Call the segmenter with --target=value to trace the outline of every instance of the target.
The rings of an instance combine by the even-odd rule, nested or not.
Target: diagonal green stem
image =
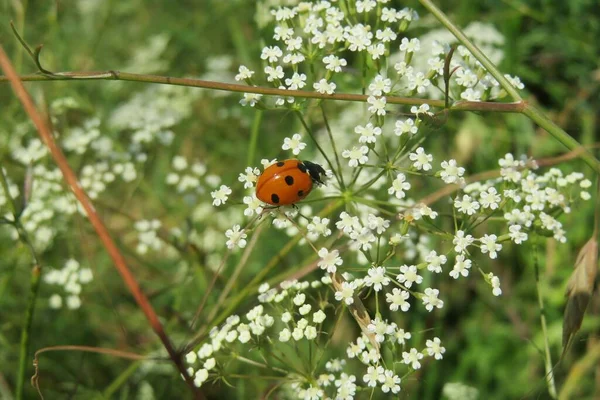
[[[502,86],[515,101],[521,101],[522,99],[519,93],[496,67],[478,47],[463,33],[461,29],[456,26],[431,0],[419,0],[422,5],[429,11],[460,41],[462,45],[466,47],[485,68]]]
[[[531,105],[523,101],[519,93],[505,77],[500,71],[474,43],[430,0],[419,0],[421,4],[437,18],[474,56],[485,68],[500,84],[505,91],[511,96],[513,100],[522,105],[522,109],[518,110],[547,131],[557,140],[571,150],[582,148],[581,144],[561,128],[549,119],[540,111]],[[600,174],[600,161],[596,158],[587,150],[583,148],[581,157],[596,173]]]

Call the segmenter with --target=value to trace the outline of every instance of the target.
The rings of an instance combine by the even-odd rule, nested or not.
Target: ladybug
[[[311,192],[314,183],[324,185],[322,178],[326,173],[321,165],[307,161],[303,161],[296,159],[287,159],[275,163],[265,169],[263,173],[258,178],[256,186],[256,195],[259,200],[274,206],[291,205],[305,198]]]

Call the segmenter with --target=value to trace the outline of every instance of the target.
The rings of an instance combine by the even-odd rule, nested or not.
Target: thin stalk
[[[16,400],[21,400],[23,397],[24,383],[28,365],[30,365],[29,355],[30,345],[30,337],[37,296],[39,291],[41,271],[41,266],[35,265],[32,270],[30,282],[30,289],[25,321],[21,332],[20,351],[19,368],[17,377],[16,396]]]
[[[325,152],[316,139],[312,131],[308,125],[301,112],[297,110],[296,114],[306,131],[309,135],[321,154],[327,162],[328,166],[332,171],[341,187],[341,179],[337,172],[341,173],[341,171],[336,171],[332,163]]]
[[[549,345],[547,327],[545,315],[545,310],[540,281],[539,274],[538,241],[537,236],[534,240],[534,250],[533,252],[536,286],[540,311],[540,318],[544,341],[545,361],[545,366],[546,378],[549,394],[553,399],[557,399],[557,392],[552,367],[552,363]]]
[[[254,159],[256,151],[257,144],[262,118],[263,110],[256,110],[256,111],[252,125],[251,132],[250,142],[249,144],[248,151],[247,166],[254,166]]]
[[[340,183],[342,191],[345,190],[345,185],[343,177],[341,165],[338,152],[336,147],[334,138],[333,137],[331,128],[325,111],[324,105],[321,101],[320,106],[324,122],[332,147],[334,153],[337,166],[340,178]]]

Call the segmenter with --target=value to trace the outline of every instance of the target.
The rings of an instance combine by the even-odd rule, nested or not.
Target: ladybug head
[[[314,182],[319,184],[324,185],[323,179],[322,179],[326,174],[326,172],[322,166],[318,164],[308,161],[302,161],[302,162],[306,167],[307,171],[311,177],[311,178]]]

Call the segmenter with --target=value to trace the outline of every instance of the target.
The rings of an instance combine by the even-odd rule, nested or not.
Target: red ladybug
[[[256,186],[256,194],[257,198],[264,202],[274,206],[291,205],[303,199],[311,192],[314,183],[323,184],[322,178],[326,173],[324,169],[318,164],[307,161],[303,161],[296,159],[286,159],[288,160],[279,161],[265,169],[263,173],[258,178]]]

